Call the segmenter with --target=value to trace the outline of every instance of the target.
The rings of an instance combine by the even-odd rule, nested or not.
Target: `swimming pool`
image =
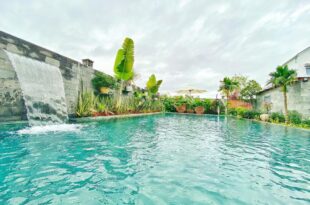
[[[159,114],[159,115],[67,125],[58,127],[58,131],[45,132],[40,128],[28,129],[23,125],[0,125],[0,204],[149,204],[310,204],[310,132],[302,130],[232,118],[213,116],[198,116],[171,114]]]

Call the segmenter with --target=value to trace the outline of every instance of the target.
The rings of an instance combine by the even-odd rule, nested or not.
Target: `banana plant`
[[[117,52],[116,59],[115,57],[114,69],[115,77],[122,82],[121,83],[119,90],[119,95],[118,99],[117,106],[120,106],[122,97],[122,92],[124,85],[124,81],[128,81],[132,79],[133,79],[134,73],[133,67],[134,61],[134,41],[126,36],[122,45],[122,47]]]
[[[154,97],[158,92],[160,86],[162,82],[162,80],[158,80],[157,82],[155,75],[153,73],[149,78],[148,82],[147,82],[146,86],[148,93],[149,96]]]

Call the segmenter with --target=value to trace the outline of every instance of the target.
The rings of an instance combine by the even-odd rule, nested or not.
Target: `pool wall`
[[[1,31],[0,32],[0,122],[24,120],[26,119],[26,111],[23,100],[21,88],[14,69],[5,51],[17,54],[49,64],[58,67],[60,70],[63,78],[66,101],[69,116],[74,114],[78,96],[78,93],[83,85],[84,90],[92,90],[91,79],[93,78],[95,70],[90,66],[64,56],[21,39]]]

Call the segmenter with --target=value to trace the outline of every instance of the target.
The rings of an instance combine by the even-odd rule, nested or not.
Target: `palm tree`
[[[122,91],[124,86],[124,81],[128,81],[133,79],[134,73],[133,67],[134,61],[134,44],[133,40],[129,38],[125,38],[121,49],[118,50],[115,61],[114,65],[114,69],[115,77],[122,82],[121,83],[119,90],[119,95],[118,99],[117,106],[120,106],[121,102]]]
[[[269,81],[268,80],[268,84],[272,84],[275,87],[281,87],[282,93],[283,91],[284,103],[285,121],[287,124],[288,120],[288,113],[287,98],[287,94],[288,86],[292,84],[296,81],[297,74],[296,70],[290,69],[289,69],[287,65],[283,66],[279,66],[277,67],[275,72],[272,72],[268,75],[271,77]]]
[[[229,97],[232,93],[234,91],[239,88],[239,82],[233,79],[228,77],[224,77],[223,81],[221,81],[221,85],[220,86],[219,91],[223,93],[226,98],[225,112],[226,116],[228,112],[228,101]]]

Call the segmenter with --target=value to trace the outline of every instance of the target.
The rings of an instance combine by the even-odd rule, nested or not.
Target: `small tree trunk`
[[[285,123],[288,123],[288,112],[287,97],[287,92],[285,91],[283,92],[284,98],[284,109],[285,119]]]
[[[118,97],[117,95],[117,100],[116,107],[119,108],[121,107],[122,100],[122,96],[123,84],[124,83],[122,79],[121,82]]]
[[[229,94],[227,94],[226,99],[225,113],[226,116],[228,113],[228,102]]]

